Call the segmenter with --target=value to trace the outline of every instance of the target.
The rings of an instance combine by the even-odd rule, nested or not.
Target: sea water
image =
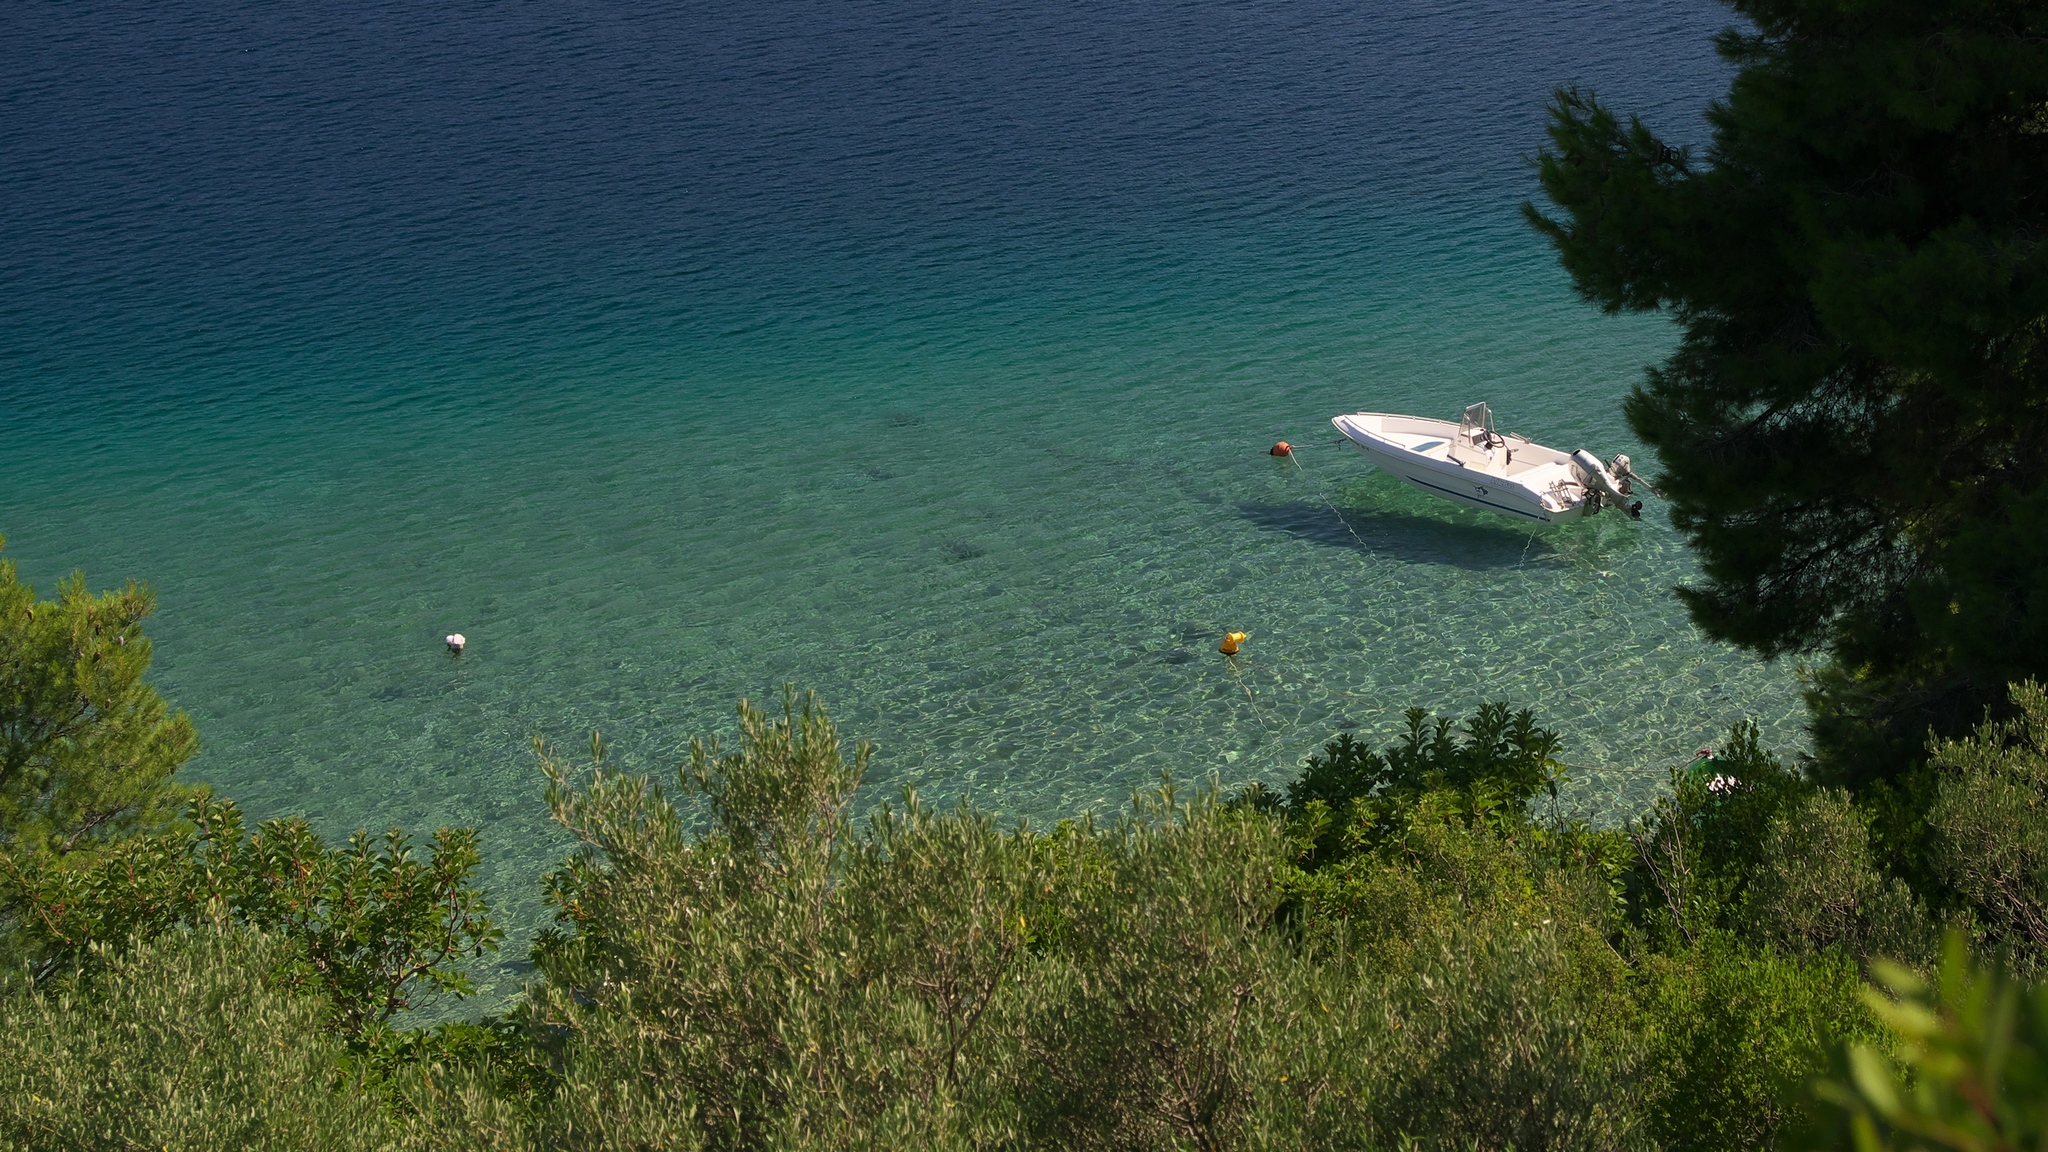
[[[1329,416],[1362,408],[1449,417],[1485,399],[1503,427],[1565,450],[1634,451],[1619,402],[1676,340],[1665,319],[1605,317],[1575,299],[1549,248],[1521,219],[1552,88],[1577,82],[1693,145],[1728,74],[1709,44],[1730,15],[1700,0],[1375,0],[1363,3],[778,0],[762,3],[267,3],[20,0],[0,10],[0,523],[25,577],[155,586],[156,684],[195,718],[205,746],[187,770],[261,817],[303,811],[325,831],[476,824],[514,944],[484,983],[499,998],[517,982],[519,945],[545,917],[537,880],[569,847],[542,810],[534,737],[574,754],[600,729],[627,767],[669,774],[693,735],[732,734],[734,701],[815,687],[849,736],[876,742],[868,798],[914,789],[1041,821],[1113,809],[1158,777],[1280,782],[1337,730],[1387,739],[1411,704],[1460,715],[1484,700],[1529,707],[1565,737],[1573,810],[1613,823],[1637,813],[1671,766],[1745,717],[1785,749],[1801,740],[1793,675],[1705,641],[1671,594],[1697,567],[1660,508],[1535,530],[1407,490],[1338,444]],[[1235,661],[1216,652],[1226,630],[1251,633]]]

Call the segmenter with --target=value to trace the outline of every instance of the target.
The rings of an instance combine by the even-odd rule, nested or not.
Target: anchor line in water
[[[1295,448],[1287,457],[1295,470],[1308,480],[1318,497],[1337,519],[1362,550],[1366,560],[1370,562],[1377,559],[1377,553],[1353,528],[1317,478],[1309,476],[1301,463],[1299,449]]]
[[[1588,565],[1582,571],[1604,578],[1591,585],[1592,593],[1589,597],[1583,591],[1563,592],[1537,585],[1528,586],[1522,593],[1532,602],[1560,612],[1583,610],[1590,605],[1613,612],[1615,597],[1603,580],[1612,574]],[[1318,478],[1309,475],[1301,462],[1301,445],[1290,445],[1289,463],[1308,480],[1316,495],[1359,546],[1376,578],[1386,576],[1382,566],[1371,563],[1379,559],[1379,553],[1358,534]],[[1540,532],[1540,524],[1531,527],[1520,558],[1515,566],[1518,572],[1529,573],[1527,559]]]
[[[1259,707],[1254,694],[1245,680],[1234,656],[1226,656],[1226,665],[1240,688],[1245,694],[1255,716],[1259,718],[1263,726],[1272,727],[1271,723]]]
[[[1318,500],[1329,510],[1359,547],[1370,572],[1375,578],[1387,575],[1376,562],[1380,555],[1354,528],[1318,477],[1309,474],[1301,461],[1301,445],[1287,444],[1289,450],[1283,456],[1310,484]],[[1589,601],[1583,593],[1564,593],[1538,586],[1525,587],[1522,593],[1532,601],[1564,611],[1585,607]],[[1236,656],[1227,656],[1230,672],[1244,693],[1254,714],[1269,731],[1280,734],[1280,726],[1259,705],[1240,668]],[[1530,573],[1526,562],[1540,531],[1532,527],[1515,568],[1519,573]],[[1593,600],[1611,608],[1612,594],[1601,581],[1593,585]],[[1270,746],[1269,752],[1285,755],[1289,743],[1282,738]],[[1356,694],[1340,690],[1342,695],[1352,696]]]
[[[1274,765],[1285,763],[1289,758],[1290,743],[1285,739],[1286,729],[1278,720],[1270,716],[1259,706],[1255,696],[1244,676],[1237,657],[1233,655],[1226,655],[1226,663],[1231,674],[1245,694],[1250,708],[1261,724],[1269,743],[1257,754],[1247,757],[1242,769],[1247,770],[1257,766],[1261,760],[1270,758]]]

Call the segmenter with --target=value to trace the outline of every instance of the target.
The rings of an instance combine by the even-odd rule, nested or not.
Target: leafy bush
[[[846,811],[866,754],[845,760],[834,729],[812,700],[788,700],[776,719],[743,705],[739,751],[696,745],[673,793],[606,769],[601,741],[581,777],[544,755],[554,812],[587,846],[552,882],[562,924],[535,952],[547,982],[534,990],[533,1011],[563,1076],[522,1137],[570,1147],[717,1147],[1002,1146],[1100,1149],[1376,1145],[1609,1148],[1627,1144],[1634,1115],[1626,1054],[1590,1042],[1555,928],[1498,916],[1450,926],[1387,967],[1340,938],[1313,945],[1277,920],[1292,849],[1275,818],[1206,790],[1183,799],[1169,782],[1115,821],[1004,830],[969,808],[938,813],[909,796],[856,828]]]
[[[389,1022],[427,992],[465,992],[464,961],[497,947],[471,830],[441,829],[423,858],[400,832],[330,846],[297,818],[246,829],[234,804],[186,793],[185,819],[170,820],[183,725],[142,684],[141,593],[94,599],[74,580],[57,606],[22,600],[28,617],[66,620],[71,671],[0,666],[16,712],[14,796],[0,839],[0,947],[23,974],[0,993],[0,1048],[28,1094],[1,1104],[0,1135],[39,1148],[126,1141],[157,1146],[729,1149],[1390,1147],[1607,1149],[1763,1147],[1778,1136],[1783,1088],[1818,1072],[1825,1035],[1879,1036],[1854,994],[1856,960],[1874,949],[1910,956],[1929,930],[1910,893],[1875,865],[1864,811],[1778,763],[1745,726],[1629,833],[1531,817],[1531,800],[1563,779],[1559,741],[1527,712],[1489,704],[1460,724],[1411,710],[1404,736],[1379,751],[1339,735],[1282,794],[1144,791],[1117,820],[1007,827],[966,806],[940,812],[910,795],[856,822],[850,808],[870,753],[846,750],[815,699],[788,696],[778,717],[743,704],[737,749],[697,742],[669,788],[609,770],[601,740],[581,773],[540,749],[551,812],[583,845],[547,882],[559,921],[533,949],[539,980],[509,1018],[396,1032]],[[1943,749],[1942,860],[1982,931],[2031,947],[2038,910],[2042,718]],[[91,722],[65,730],[64,691],[100,693]],[[10,652],[56,642],[22,622]]]
[[[1817,1079],[1808,1095],[1809,1123],[1797,1146],[1870,1152],[2039,1148],[2048,1142],[2048,987],[2017,983],[1999,969],[1971,960],[1963,935],[1951,932],[1933,981],[1894,963],[1874,966],[1879,988],[1866,988],[1865,1001],[1892,1033],[1889,1044],[1874,1037],[1855,1038],[1837,1047],[1831,1075]]]
[[[1825,1067],[1829,1045],[1842,1036],[1872,1038],[1878,1031],[1860,1003],[1857,965],[1837,951],[1799,959],[1742,944],[1723,931],[1707,931],[1696,947],[1641,957],[1633,984],[1633,1010],[1616,1021],[1644,1038],[1648,1128],[1660,1148],[1704,1152],[1769,1147],[1795,1113],[1783,1101]]]
[[[278,934],[289,943],[281,978],[324,995],[341,1033],[359,1039],[413,1004],[419,989],[467,991],[461,961],[495,948],[500,935],[470,879],[480,860],[473,830],[442,828],[423,862],[396,829],[378,841],[360,832],[343,848],[331,848],[301,819],[273,820],[247,837],[235,805],[171,786],[171,776],[198,746],[190,723],[143,681],[152,650],[140,627],[154,599],[139,585],[95,597],[78,574],[64,582],[56,601],[37,601],[10,563],[0,561],[0,963],[46,977],[105,962],[131,941],[184,928],[244,924]]]
[[[15,1065],[58,1087],[5,1106],[21,1142],[64,1148],[106,1139],[186,1146],[723,1149],[1444,1147],[1593,1149],[1765,1147],[1780,1134],[1785,1090],[1821,1070],[1825,1037],[1881,1038],[1855,996],[1856,962],[1873,951],[1912,956],[1931,931],[1910,892],[1876,865],[1865,811],[1780,764],[1744,726],[1628,833],[1531,818],[1530,801],[1562,780],[1559,741],[1529,714],[1489,704],[1460,725],[1411,710],[1405,735],[1378,752],[1340,735],[1283,794],[1145,791],[1119,819],[1008,827],[968,807],[937,811],[910,794],[856,822],[850,808],[869,750],[846,751],[816,700],[789,695],[778,717],[743,704],[736,750],[696,742],[670,788],[610,771],[601,740],[581,773],[540,749],[551,812],[584,846],[548,880],[559,922],[535,944],[539,980],[510,1018],[397,1033],[388,1024],[424,992],[466,990],[462,965],[500,938],[471,879],[479,860],[473,831],[442,829],[424,860],[399,832],[331,847],[300,820],[269,821],[248,834],[234,804],[192,795],[183,821],[166,821],[169,767],[124,812],[60,838],[57,804],[0,845],[0,944],[27,967],[4,1001]],[[1943,804],[1929,817],[1966,910],[1989,936],[2033,948],[2043,834],[2035,819],[2044,721],[2001,727],[1941,751]],[[156,1071],[181,1045],[197,1046],[193,1068],[231,1087],[190,1101],[182,1071]],[[173,1019],[175,997],[214,1007],[218,1022]],[[177,727],[135,694],[139,731]],[[137,1038],[127,1057],[102,1056],[115,1036]]]
[[[1671,793],[1658,799],[1630,831],[1638,862],[1629,887],[1632,916],[1657,938],[1673,938],[1682,947],[1694,947],[1708,930],[1734,927],[1740,921],[1751,878],[1759,873],[1772,824],[1812,789],[1800,776],[1762,748],[1755,724],[1737,724],[1718,753],[1711,750],[1689,769],[1670,771]]]
[[[1342,832],[1346,852],[1315,870],[1288,877],[1287,889],[1299,905],[1300,922],[1313,936],[1339,936],[1387,961],[1436,929],[1470,918],[1530,912],[1536,905],[1535,885],[1526,864],[1503,833],[1481,813],[1477,819],[1450,793],[1428,793],[1407,803],[1379,802],[1370,816]]]
[[[984,816],[940,816],[917,804],[878,820],[866,841],[853,836],[846,807],[866,765],[865,746],[847,763],[830,722],[808,697],[775,720],[743,704],[741,750],[730,755],[698,742],[677,782],[682,798],[699,800],[709,826],[701,836],[689,833],[685,812],[645,779],[611,774],[596,740],[589,775],[581,781],[544,753],[552,811],[587,847],[550,881],[563,928],[543,938],[534,954],[547,983],[535,993],[535,1019],[565,1036],[566,1081],[557,1118],[572,1145],[695,1143],[747,1148],[787,1136],[917,1122],[921,1141],[941,1140],[962,1114],[956,1103],[983,1084],[985,1038],[1003,978],[1023,955],[1029,912],[1044,892],[1045,855],[1033,837],[1003,835]]]
[[[173,932],[129,951],[108,950],[89,978],[32,988],[17,986],[0,999],[0,1146],[56,1151],[125,1148],[208,1150],[362,1150],[400,1148],[404,1133],[348,1064],[344,1049],[325,1032],[325,1006],[295,993],[276,974],[288,953],[279,940],[245,932]]]
[[[1562,744],[1554,732],[1536,726],[1531,710],[1511,712],[1505,704],[1488,703],[1460,726],[1415,707],[1405,713],[1407,732],[1381,752],[1375,752],[1344,732],[1309,759],[1301,776],[1286,788],[1286,804],[1290,814],[1300,816],[1308,802],[1317,799],[1339,812],[1355,799],[1371,797],[1412,797],[1428,791],[1486,788],[1505,806],[1517,808],[1560,779],[1562,768],[1556,758]]]
[[[1495,921],[1468,925],[1429,942],[1391,991],[1393,1041],[1374,1064],[1357,1063],[1349,1083],[1372,1086],[1372,1123],[1355,1146],[1374,1147],[1615,1149],[1641,1146],[1644,1100],[1640,1042],[1596,1034],[1570,949],[1561,946],[1562,928]]]
[[[2016,716],[2009,721],[1983,724],[1971,738],[1937,743],[1929,764],[1939,774],[1935,799],[1929,814],[1935,866],[1985,941],[2025,975],[2039,974],[2048,960],[2048,697],[2039,684],[2029,681],[2010,688]]]
[[[1842,790],[1823,788],[1809,792],[1771,820],[1750,885],[1742,920],[1748,936],[1798,955],[1836,946],[1857,957],[1883,956],[1916,963],[1932,958],[1935,931],[1905,882],[1881,874],[1872,857],[1865,819]]]
[[[425,990],[468,992],[462,961],[495,949],[501,936],[471,878],[480,861],[474,830],[444,828],[436,834],[429,859],[421,860],[398,829],[377,840],[360,831],[342,848],[329,847],[300,817],[269,821],[247,836],[237,807],[202,796],[193,801],[184,827],[110,844],[94,852],[0,854],[0,902],[14,911],[17,956],[45,975],[103,960],[126,941],[195,926],[240,924],[276,934],[287,951],[280,978],[323,995],[334,1011],[337,1030],[353,1039],[380,1028]]]
[[[1022,1061],[1011,1070],[1031,1131],[1045,1144],[1083,1148],[1138,1146],[1230,1146],[1255,1101],[1247,1068],[1271,1057],[1264,1046],[1282,1038],[1263,1034],[1268,1020],[1292,1006],[1301,981],[1282,942],[1268,931],[1277,903],[1275,875],[1283,859],[1279,829],[1269,818],[1216,805],[1209,795],[1178,805],[1170,789],[1143,800],[1137,812],[1096,836],[1084,848],[1087,865],[1060,894],[1066,928],[1060,949],[1038,959],[1034,983],[1013,1010]]]

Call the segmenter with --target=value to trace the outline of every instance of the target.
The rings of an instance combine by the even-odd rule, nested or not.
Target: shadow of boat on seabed
[[[1344,508],[1341,517],[1328,505],[1310,500],[1267,503],[1247,502],[1238,504],[1238,514],[1260,528],[1324,546],[1381,555],[1408,563],[1446,565],[1467,570],[1492,570],[1560,560],[1556,548],[1539,532],[1475,522],[1458,522],[1393,510]]]

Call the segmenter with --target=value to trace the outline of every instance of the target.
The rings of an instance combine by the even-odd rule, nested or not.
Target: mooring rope
[[[1271,726],[1270,722],[1259,707],[1254,694],[1243,676],[1236,656],[1228,654],[1225,657],[1227,667],[1246,697],[1254,713],[1264,725]]]
[[[1287,457],[1295,470],[1310,482],[1318,497],[1338,520],[1364,553],[1368,563],[1377,559],[1377,553],[1355,530],[1318,479],[1308,474],[1301,463],[1299,448],[1294,448]]]
[[[1258,705],[1255,695],[1244,677],[1237,655],[1226,654],[1227,668],[1245,694],[1252,711],[1262,726],[1264,747],[1246,755],[1243,764],[1237,766],[1242,773],[1260,765],[1262,761],[1270,761],[1266,767],[1290,764],[1296,757],[1292,754],[1287,728]]]
[[[1610,614],[1619,610],[1619,598],[1607,581],[1617,575],[1584,558],[1561,556],[1566,562],[1557,573],[1563,581],[1540,580],[1539,571],[1529,569],[1527,563],[1541,528],[1532,524],[1521,555],[1514,567],[1523,586],[1514,593],[1546,613],[1565,615],[1590,609]],[[1293,742],[1286,738],[1291,730],[1261,707],[1236,656],[1227,656],[1228,670],[1244,693],[1250,709],[1273,742],[1246,757],[1240,772],[1251,768],[1270,758],[1278,765],[1290,760]],[[1380,553],[1359,534],[1316,474],[1310,474],[1300,459],[1301,447],[1288,444],[1287,458],[1308,482],[1316,496],[1358,546],[1374,585],[1384,584],[1388,573]],[[1593,772],[1582,765],[1567,765],[1574,780],[1583,784]],[[1288,673],[1276,667],[1269,671],[1277,681],[1290,678]],[[1560,688],[1574,697],[1577,691],[1560,677]],[[1360,694],[1336,688],[1335,695],[1357,698]],[[1576,807],[1588,804],[1589,797],[1576,797]]]

